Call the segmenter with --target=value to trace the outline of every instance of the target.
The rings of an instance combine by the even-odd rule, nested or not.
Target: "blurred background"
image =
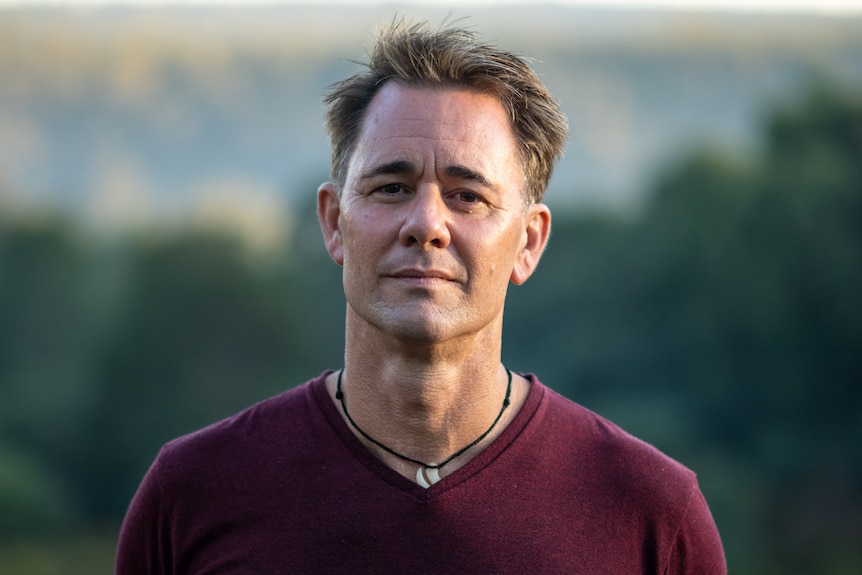
[[[536,372],[545,383],[648,441],[696,471],[724,539],[732,574],[862,574],[862,159],[862,16],[857,12],[695,10],[480,3],[453,12],[489,40],[536,59],[535,66],[570,118],[572,137],[546,197],[555,215],[551,244],[533,280],[510,291],[503,355],[509,368]],[[6,2],[0,9],[0,574],[109,574],[120,521],[139,482],[161,444],[342,364],[344,303],[339,271],[323,250],[313,206],[315,189],[330,173],[319,98],[329,84],[358,69],[371,28],[399,13],[440,23],[451,9],[435,5],[285,4],[241,8],[225,6],[32,6]]]

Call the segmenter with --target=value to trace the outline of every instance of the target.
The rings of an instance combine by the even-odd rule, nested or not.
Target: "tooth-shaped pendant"
[[[418,467],[416,475],[416,480],[419,485],[427,489],[440,480],[439,472],[437,468],[432,468]]]

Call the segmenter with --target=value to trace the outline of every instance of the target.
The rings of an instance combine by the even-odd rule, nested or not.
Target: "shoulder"
[[[633,500],[641,504],[650,501],[659,506],[672,506],[683,510],[698,487],[694,472],[648,443],[632,435],[607,419],[544,386],[544,395],[540,409],[542,433],[557,455],[558,464],[565,467],[577,466],[580,478],[590,484],[605,485],[611,496]]]
[[[318,377],[275,396],[262,401],[218,422],[170,441],[163,446],[156,460],[160,473],[169,475],[179,467],[186,476],[198,468],[205,474],[220,461],[232,463],[253,457],[262,452],[271,452],[277,443],[279,449],[287,449],[303,443],[302,434],[308,433],[319,415],[313,395],[313,388],[321,382],[326,374]]]
[[[566,492],[564,499],[579,507],[584,504],[589,510],[592,526],[600,531],[603,524],[608,532],[629,534],[628,543],[644,542],[643,550],[648,550],[646,561],[657,566],[657,573],[726,573],[722,544],[713,519],[693,471],[646,442],[633,436],[605,418],[545,387],[536,423],[536,438],[543,438],[544,466],[550,460],[554,473],[548,480]],[[601,523],[611,517],[610,524]]]
[[[172,549],[187,551],[201,545],[201,537],[210,537],[215,526],[223,530],[238,523],[254,524],[277,497],[281,496],[290,479],[290,466],[319,435],[324,419],[313,391],[322,384],[324,375],[248,408],[230,417],[165,444],[139,486],[122,525],[117,554],[118,572],[140,572],[141,566],[157,562],[164,567],[164,572],[171,572]]]

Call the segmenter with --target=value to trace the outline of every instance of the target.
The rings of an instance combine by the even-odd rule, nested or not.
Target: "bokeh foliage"
[[[504,342],[505,362],[514,369],[537,372],[544,382],[654,444],[697,471],[725,541],[733,574],[862,573],[862,296],[862,96],[818,85],[803,97],[776,110],[764,122],[760,150],[701,149],[669,166],[658,176],[642,209],[634,214],[600,212],[555,214],[553,240],[535,277],[510,293]],[[0,217],[0,571],[41,573],[61,572],[46,558],[61,540],[67,556],[92,557],[93,572],[110,570],[109,546],[70,533],[115,533],[138,481],[163,441],[206,424],[340,364],[343,341],[343,307],[338,268],[325,257],[310,202],[300,207],[294,240],[277,254],[255,254],[236,237],[191,231],[168,234],[133,233],[105,242],[52,215]]]

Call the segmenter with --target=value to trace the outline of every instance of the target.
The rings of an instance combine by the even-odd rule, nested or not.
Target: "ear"
[[[525,221],[525,227],[523,237],[523,244],[515,262],[511,276],[511,281],[517,285],[523,284],[532,274],[535,270],[548,241],[551,227],[551,218],[550,211],[546,205],[538,203],[530,206]]]
[[[336,185],[330,182],[322,184],[318,189],[317,200],[317,213],[327,251],[333,260],[339,265],[343,265],[344,260],[342,235],[340,228],[340,202]]]

